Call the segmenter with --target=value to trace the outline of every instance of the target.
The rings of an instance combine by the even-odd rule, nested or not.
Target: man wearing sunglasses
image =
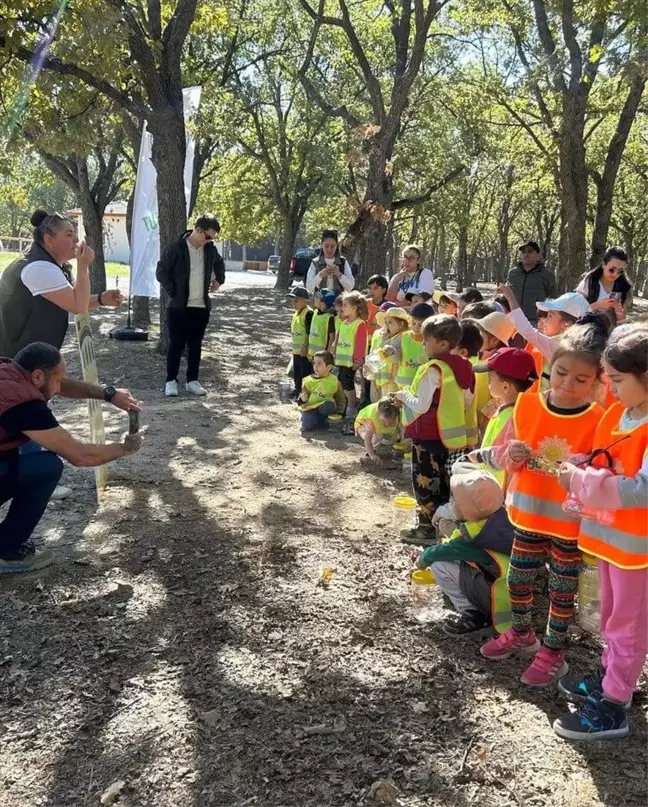
[[[555,274],[543,264],[539,246],[536,242],[530,240],[519,246],[519,261],[508,273],[507,283],[512,288],[520,307],[529,321],[535,326],[537,322],[538,314],[536,304],[557,296]]]
[[[165,395],[173,397],[178,396],[178,376],[183,350],[187,347],[187,363],[186,388],[189,393],[196,395],[206,395],[206,390],[198,380],[202,344],[211,309],[210,292],[216,292],[225,281],[225,265],[213,241],[220,231],[220,224],[214,216],[203,215],[196,220],[194,229],[186,232],[163,252],[157,267],[156,276],[170,299],[167,315],[169,344],[167,354],[167,372]]]

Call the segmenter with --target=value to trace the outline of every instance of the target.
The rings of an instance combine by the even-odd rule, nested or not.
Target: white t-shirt
[[[596,302],[603,301],[609,299],[611,292],[607,292],[604,288],[602,284],[599,284],[599,294],[598,298]],[[581,281],[581,282],[575,290],[587,298],[587,277]]]
[[[433,272],[427,268],[422,268],[419,274],[406,275],[404,279],[399,283],[396,298],[399,302],[405,300],[407,294],[413,294],[419,292],[433,293],[435,289],[435,280]]]
[[[21,279],[23,283],[29,290],[33,296],[37,296],[71,287],[67,278],[59,266],[52,262],[41,260],[37,260],[26,265],[21,272]]]
[[[190,263],[189,292],[188,296],[187,307],[196,307],[205,308],[204,295],[204,247],[195,248],[187,238],[187,245],[189,253]]]

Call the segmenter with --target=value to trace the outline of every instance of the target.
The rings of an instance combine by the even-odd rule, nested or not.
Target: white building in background
[[[104,251],[106,261],[110,261],[128,264],[130,259],[130,252],[126,227],[126,216],[127,202],[117,201],[107,206],[103,217],[104,233]],[[69,216],[77,220],[79,238],[83,239],[85,235],[83,224],[83,215],[80,209],[68,211]]]

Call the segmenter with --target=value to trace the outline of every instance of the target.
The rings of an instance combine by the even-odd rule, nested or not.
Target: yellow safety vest
[[[400,387],[410,386],[418,368],[427,361],[424,344],[421,338],[417,338],[412,331],[407,331],[401,334],[401,359],[397,371],[395,381]]]
[[[510,562],[510,558],[506,554],[486,549],[487,553],[497,565],[499,572],[498,576],[490,587],[491,613],[494,628],[498,633],[503,634],[511,627],[511,606],[507,578]],[[460,537],[473,539],[482,531],[487,519],[465,522],[448,537],[443,539],[443,543]],[[468,560],[468,565],[479,569],[479,564]]]
[[[307,306],[300,311],[294,311],[291,322],[292,344],[292,350],[293,354],[299,354],[307,341],[306,322],[306,316],[308,312],[312,311],[311,307]]]
[[[309,335],[308,355],[310,359],[318,352],[326,349],[328,340],[328,332],[329,322],[332,314],[327,312],[321,313],[314,311],[311,321]]]
[[[373,403],[360,410],[354,422],[354,428],[357,435],[360,426],[365,422],[370,421],[374,427],[374,433],[386,437],[395,438],[400,435],[400,425],[398,422],[393,426],[385,426],[380,420],[378,409],[378,403]]]
[[[487,448],[492,446],[505,427],[512,416],[514,409],[514,405],[510,405],[499,409],[495,415],[489,420],[481,444],[481,448]],[[482,465],[481,467],[489,472],[495,477],[502,488],[504,488],[506,477],[505,471],[496,471],[489,467]]]
[[[453,371],[449,364],[439,359],[434,359],[418,368],[411,387],[411,393],[416,396],[421,380],[432,368],[437,368],[441,376],[441,382],[439,392],[439,400],[436,415],[440,439],[445,447],[450,450],[458,450],[468,446],[466,414],[463,392],[457,381]],[[401,411],[403,425],[408,426],[425,413],[418,413],[414,412],[404,405]]]
[[[306,403],[299,407],[303,411],[319,408],[324,402],[334,400],[339,384],[338,377],[331,373],[327,376],[322,378],[312,375],[305,377],[302,382],[302,388],[310,394]]]
[[[336,366],[347,367],[352,367],[353,363],[353,357],[357,330],[364,321],[359,317],[350,323],[342,321],[339,329],[337,341],[335,361]]]

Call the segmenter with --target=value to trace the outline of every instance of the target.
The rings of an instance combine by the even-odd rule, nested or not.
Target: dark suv
[[[295,251],[294,256],[291,261],[290,268],[292,275],[296,278],[305,278],[308,272],[311,263],[319,254],[319,250],[311,248],[300,248]]]

